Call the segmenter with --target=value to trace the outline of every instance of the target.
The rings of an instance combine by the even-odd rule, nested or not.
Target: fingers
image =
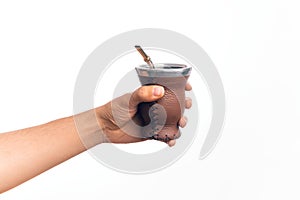
[[[192,99],[190,97],[186,97],[185,102],[185,108],[188,109],[192,107]]]
[[[139,103],[144,102],[150,102],[155,101],[162,97],[164,94],[164,88],[161,86],[154,85],[150,86],[143,86],[139,88],[135,91],[133,93],[130,100],[130,106],[137,106]]]
[[[191,91],[192,89],[192,88],[191,84],[187,82],[185,88],[186,91]]]
[[[187,121],[187,117],[183,116],[183,118],[182,116],[178,123],[178,125],[182,128],[184,128],[186,126],[188,119]]]
[[[169,146],[170,147],[174,146],[176,144],[176,140],[171,140],[168,142],[167,143]]]

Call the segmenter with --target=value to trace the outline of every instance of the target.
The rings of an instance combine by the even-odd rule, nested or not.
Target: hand
[[[142,138],[142,132],[138,125],[142,125],[141,116],[137,112],[137,108],[139,103],[146,102],[151,102],[159,99],[163,97],[164,93],[164,88],[160,86],[153,85],[151,86],[143,86],[139,88],[131,94],[126,94],[115,99],[100,107],[96,108],[96,113],[100,125],[102,130],[106,137],[106,140],[103,142],[120,143],[130,143],[143,141],[148,139]],[[178,123],[180,127],[184,128],[187,122],[187,117],[182,117]],[[185,104],[185,108],[189,109],[192,105],[192,102],[190,98],[186,98]],[[170,146],[175,146],[175,140],[171,140],[166,143]],[[190,91],[192,88],[188,82],[185,87],[186,91]],[[131,123],[133,120],[135,124]]]

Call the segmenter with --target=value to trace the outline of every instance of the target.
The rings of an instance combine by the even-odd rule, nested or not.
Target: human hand
[[[126,94],[115,99],[102,106],[96,108],[96,114],[103,133],[106,139],[102,142],[121,143],[130,143],[144,141],[150,138],[144,138],[141,127],[143,124],[142,119],[138,111],[138,105],[143,102],[152,102],[158,100],[164,96],[164,88],[160,86],[154,85],[149,86],[143,86],[139,88],[131,94]],[[187,117],[182,116],[178,123],[181,128],[185,127],[187,122]],[[192,105],[191,99],[187,97],[185,101],[185,108],[189,109]],[[190,91],[192,89],[191,85],[187,82],[185,89],[186,91]],[[166,142],[170,146],[175,146],[175,140],[171,140]]]

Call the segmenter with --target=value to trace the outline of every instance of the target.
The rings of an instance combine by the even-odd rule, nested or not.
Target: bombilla
[[[135,46],[135,47],[137,50],[142,56],[143,57],[145,62],[149,65],[149,67],[153,69],[154,68],[154,64],[152,63],[151,59],[144,51],[141,47],[142,46],[136,45]]]

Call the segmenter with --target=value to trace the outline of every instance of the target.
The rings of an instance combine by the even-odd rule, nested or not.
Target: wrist
[[[92,109],[90,110],[73,116],[74,123],[77,133],[79,136],[82,143],[86,149],[92,148],[93,147],[104,142],[105,140],[103,128],[101,121],[97,118],[96,109]]]

